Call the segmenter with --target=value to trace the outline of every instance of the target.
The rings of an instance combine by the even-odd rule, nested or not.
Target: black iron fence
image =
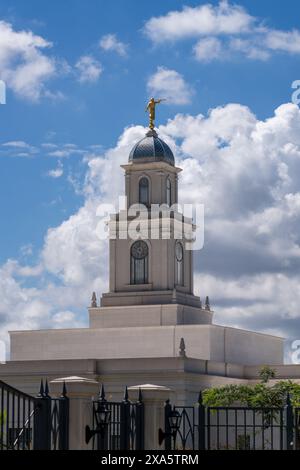
[[[69,404],[69,401],[67,397],[65,384],[60,398],[50,398],[49,391],[47,380],[44,388],[43,382],[41,382],[40,392],[37,397],[33,397],[16,389],[1,381],[0,382],[0,450],[55,450],[57,449],[64,450],[68,449]]]
[[[33,424],[35,408],[35,399],[27,394],[20,392],[14,388],[0,381],[0,449],[3,450],[26,450],[32,448],[33,434]]]
[[[206,415],[207,420],[206,425],[206,445],[208,450],[218,449],[219,450],[225,449],[242,450],[282,450],[288,445],[287,438],[287,433],[288,429],[284,408],[258,408],[252,409],[241,407],[208,407]]]
[[[159,431],[159,438],[160,444],[164,441],[165,450],[294,450],[300,450],[300,409],[292,406],[288,395],[285,407],[261,407],[253,408],[240,406],[220,407],[207,407],[203,405],[201,393],[198,402],[195,406],[171,406],[168,400],[165,406],[165,429]]]
[[[103,384],[98,399],[93,402],[93,428],[86,426],[86,441],[88,444],[92,438],[92,449],[101,450],[144,450],[144,407],[141,390],[139,396],[137,402],[133,402],[129,401],[127,388],[126,386],[123,402],[106,401]]]

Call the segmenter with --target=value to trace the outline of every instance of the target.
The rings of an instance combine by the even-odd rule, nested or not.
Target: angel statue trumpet
[[[152,97],[149,101],[146,107],[146,113],[148,110],[149,114],[149,127],[152,131],[154,129],[155,113],[155,109],[157,104],[161,103],[163,101],[167,101],[164,99],[158,99],[156,100]]]

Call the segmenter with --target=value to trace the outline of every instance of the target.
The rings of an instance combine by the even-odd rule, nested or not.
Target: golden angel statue
[[[155,106],[163,101],[167,101],[164,99],[158,99],[156,100],[152,97],[149,101],[146,107],[146,113],[148,110],[149,114],[149,127],[152,131],[154,129],[155,113]]]

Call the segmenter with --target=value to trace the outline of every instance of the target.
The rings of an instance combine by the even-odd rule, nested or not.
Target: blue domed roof
[[[129,158],[129,162],[142,163],[149,162],[164,161],[174,166],[175,165],[175,161],[173,153],[170,148],[163,140],[159,138],[155,130],[149,130],[144,138],[137,143],[133,148],[130,153]]]

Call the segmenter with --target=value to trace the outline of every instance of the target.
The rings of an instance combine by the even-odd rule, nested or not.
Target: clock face
[[[179,242],[177,242],[176,245],[176,250],[175,248],[176,254],[176,258],[178,261],[182,261],[183,257],[183,248],[181,243]]]
[[[148,254],[148,248],[147,244],[143,241],[139,240],[141,241],[136,241],[132,246],[131,250],[132,256],[136,259],[141,259],[145,258]]]

